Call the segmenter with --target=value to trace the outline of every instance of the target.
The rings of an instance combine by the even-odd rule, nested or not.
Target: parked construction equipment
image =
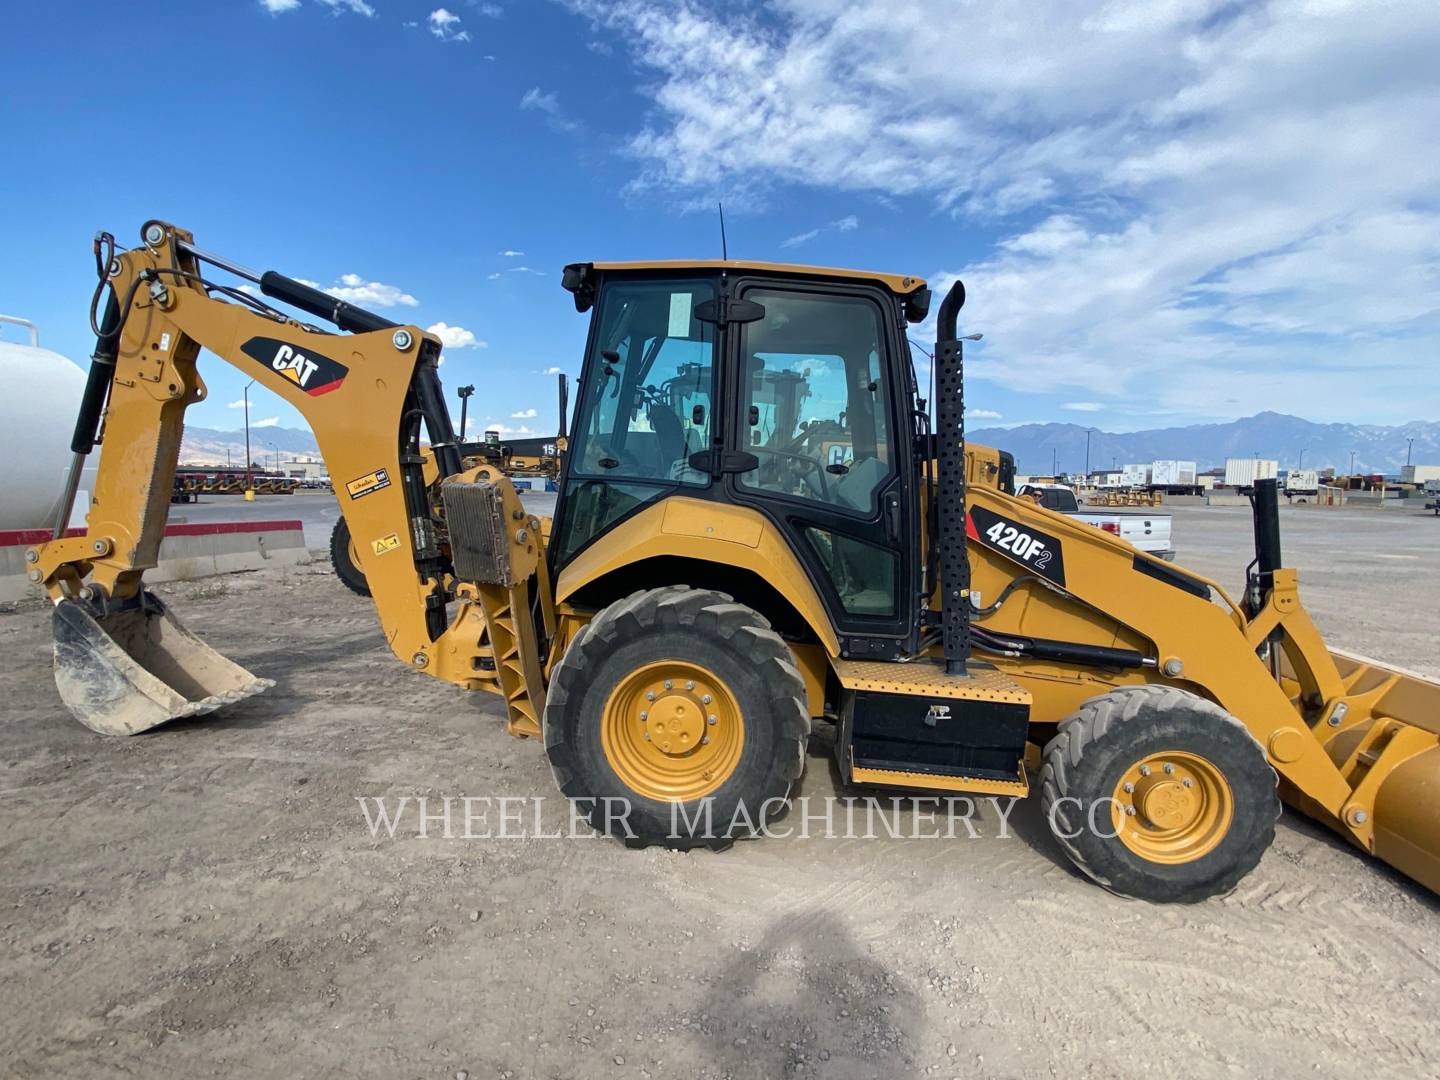
[[[133,249],[98,251],[108,296],[72,447],[79,468],[103,427],[96,496],[85,534],[35,546],[30,574],[54,599],[56,685],[72,713],[99,733],[128,734],[232,704],[270,685],[199,642],[143,584],[165,519],[185,409],[207,394],[195,366],[201,346],[240,368],[304,413],[320,445],[389,647],[417,672],[503,697],[510,732],[542,739],[558,784],[597,828],[643,843],[720,846],[752,832],[778,808],[803,767],[812,724],[829,721],[844,782],[945,792],[1026,795],[1035,764],[1043,809],[1068,857],[1108,889],[1152,899],[1191,901],[1229,889],[1262,858],[1283,798],[1434,890],[1440,879],[1440,684],[1326,649],[1282,560],[1275,482],[1254,480],[1255,558],[1238,601],[1216,583],[1012,493],[1013,463],[1002,452],[964,444],[960,284],[940,304],[932,393],[918,383],[904,332],[927,315],[931,295],[920,277],[735,261],[571,264],[563,284],[591,324],[553,529],[525,510],[508,480],[487,463],[464,468],[438,377],[441,341],[415,326],[400,326],[275,272],[257,273],[195,247],[189,232],[152,220]],[[208,275],[208,265],[345,332],[328,334]],[[435,474],[427,483],[422,428]]]

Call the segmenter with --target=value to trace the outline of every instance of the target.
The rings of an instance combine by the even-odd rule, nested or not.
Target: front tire
[[[1276,776],[1259,744],[1240,721],[1210,701],[1176,688],[1151,685],[1122,688],[1089,700],[1064,722],[1045,749],[1041,777],[1041,809],[1065,852],[1080,870],[1113,892],[1158,902],[1194,902],[1230,891],[1256,865],[1272,841],[1280,808]]]
[[[759,830],[783,805],[791,784],[802,773],[810,726],[805,684],[788,646],[760,614],[720,592],[676,586],[636,593],[607,607],[576,635],[555,670],[543,715],[546,750],[558,786],[597,831],[619,836],[634,846],[660,844],[671,848],[720,847]]]

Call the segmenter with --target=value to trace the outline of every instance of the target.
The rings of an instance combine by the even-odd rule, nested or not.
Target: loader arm
[[[108,285],[115,299],[104,323],[73,447],[80,456],[93,441],[106,393],[99,463],[84,534],[40,544],[28,554],[32,580],[43,583],[57,607],[57,683],[76,716],[97,730],[130,732],[226,703],[241,691],[235,673],[211,687],[203,672],[228,662],[186,634],[179,655],[167,649],[158,628],[178,624],[143,587],[143,573],[156,564],[181,442],[185,410],[207,394],[195,363],[202,346],[293,405],[307,419],[326,462],[391,651],[412,667],[466,688],[504,693],[516,734],[538,734],[543,695],[532,605],[537,588],[547,627],[554,625],[539,524],[524,511],[508,479],[482,466],[461,474],[458,447],[436,376],[441,343],[415,326],[400,327],[273,272],[255,276],[193,248],[190,233],[153,221],[142,230],[143,244],[109,259]],[[426,482],[425,459],[432,455],[445,483],[484,488],[486,520],[495,519],[490,571],[459,581],[440,539],[445,514]],[[263,291],[359,332],[334,334],[296,321],[269,307],[221,300],[203,275],[207,260],[260,282]],[[156,696],[144,676],[158,678],[184,700]],[[427,429],[431,448],[422,455],[421,424]]]

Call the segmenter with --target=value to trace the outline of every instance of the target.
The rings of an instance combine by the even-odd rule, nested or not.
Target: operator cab
[[[783,534],[818,590],[850,655],[891,658],[914,648],[920,587],[919,522],[915,498],[915,377],[905,336],[906,321],[924,318],[930,295],[919,278],[727,261],[683,264],[578,264],[566,268],[565,282],[581,312],[594,308],[552,547],[557,573],[589,544],[633,514],[673,494],[754,508]]]

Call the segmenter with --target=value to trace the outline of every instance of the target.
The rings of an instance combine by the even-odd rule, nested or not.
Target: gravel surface
[[[1440,1068],[1440,906],[1434,897],[1288,811],[1262,864],[1232,895],[1193,907],[1160,907],[1114,898],[1073,873],[1048,837],[1032,799],[1014,810],[1006,837],[990,808],[974,821],[979,838],[913,839],[911,809],[899,812],[900,839],[767,838],[718,854],[628,850],[610,840],[537,838],[529,802],[513,804],[523,838],[465,839],[433,819],[421,838],[412,805],[393,835],[372,835],[357,799],[459,796],[545,798],[539,823],[547,834],[568,825],[539,746],[505,736],[498,702],[415,675],[390,657],[367,602],[348,593],[321,562],[160,588],[190,627],[249,669],[278,680],[274,690],[221,715],[122,741],[94,736],[66,715],[50,682],[47,612],[37,601],[0,616],[0,1076],[632,1077],[1225,1076],[1435,1077]],[[1440,521],[1417,514],[1295,509],[1284,512],[1284,534],[1313,614],[1332,643],[1439,676],[1437,582]],[[1250,541],[1245,511],[1177,510],[1179,558],[1237,588]],[[830,796],[838,787],[824,731],[814,741],[801,795]],[[474,832],[498,831],[495,805]]]

